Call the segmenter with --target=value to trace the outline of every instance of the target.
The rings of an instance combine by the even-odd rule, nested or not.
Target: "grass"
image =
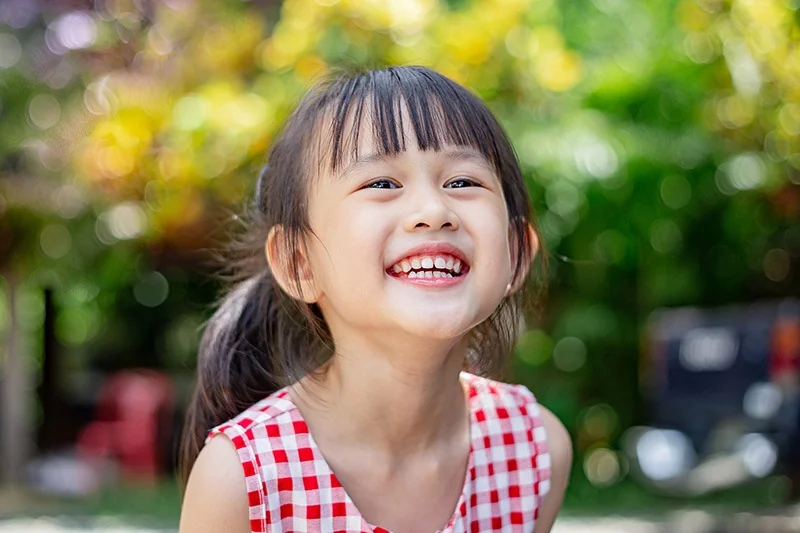
[[[95,516],[122,516],[154,523],[168,525],[177,525],[180,512],[181,497],[177,482],[171,479],[167,479],[152,487],[122,487],[104,491],[90,500],[79,503],[74,510],[80,513]]]
[[[157,527],[177,527],[180,511],[181,498],[177,482],[171,479],[166,479],[153,486],[121,486],[105,490],[91,497],[83,499],[60,499],[27,493],[17,493],[13,498],[7,497],[4,505],[0,505],[0,518],[56,516],[79,521],[83,518],[114,518],[126,523]]]

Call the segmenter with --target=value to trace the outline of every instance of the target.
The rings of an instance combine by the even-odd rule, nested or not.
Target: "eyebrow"
[[[391,156],[387,154],[371,153],[360,157],[345,166],[345,168],[337,175],[337,180],[343,181],[347,179],[349,175],[360,167],[376,163],[388,163]]]
[[[474,150],[449,150],[440,152],[443,156],[450,160],[476,163],[492,173],[495,173],[495,168],[482,154]],[[346,180],[350,174],[360,167],[376,163],[388,163],[394,155],[375,153],[371,153],[366,155],[359,157],[345,167],[343,171],[338,174],[337,180]]]
[[[446,157],[452,160],[476,163],[484,167],[493,173],[496,171],[493,166],[482,153],[472,150],[449,150],[443,153]]]

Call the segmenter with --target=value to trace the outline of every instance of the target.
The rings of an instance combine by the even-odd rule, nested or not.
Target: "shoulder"
[[[208,533],[220,531],[228,531],[234,533],[250,533],[248,497],[244,475],[237,452],[233,444],[228,438],[221,436],[210,440],[200,453],[191,471],[184,496],[180,521],[180,533]]]
[[[214,428],[209,433],[206,442],[210,442],[213,437],[219,434],[225,434],[233,441],[237,448],[241,448],[240,435],[245,437],[253,432],[254,428],[277,423],[288,417],[282,416],[296,411],[296,407],[289,397],[288,389],[284,388],[274,393],[248,408],[235,417]]]
[[[533,393],[525,385],[512,384],[470,374],[462,373],[470,384],[472,401],[477,403],[476,407],[481,411],[489,411],[492,415],[496,414],[500,418],[512,418],[521,417],[526,419],[528,428],[536,430],[534,436],[537,441],[545,441],[547,427],[544,423],[543,413],[544,409],[537,401]],[[553,415],[548,410],[549,416]]]
[[[543,498],[536,523],[536,533],[545,533],[549,532],[561,506],[571,470],[573,455],[571,439],[563,424],[550,410],[538,403],[533,393],[526,386],[509,384],[471,375],[466,375],[482,410],[490,409],[502,418],[519,416],[523,418],[529,430],[529,438],[533,440],[536,446],[536,453],[542,453],[541,459],[537,461],[538,479],[547,480],[542,491]]]
[[[540,404],[539,408],[541,421],[547,435],[548,447],[551,456],[553,467],[556,472],[563,472],[571,466],[573,454],[572,448],[571,437],[562,423],[550,410]]]
[[[540,510],[535,533],[545,533],[549,532],[561,507],[571,471],[573,455],[571,438],[561,421],[549,410],[543,406],[539,406],[541,421],[547,435],[548,448],[551,459],[551,479],[550,490],[545,496],[543,504]]]
[[[257,502],[262,494],[248,493],[248,486],[261,486],[261,472],[256,467],[259,462],[257,455],[258,450],[266,449],[276,440],[272,436],[292,431],[297,409],[289,398],[287,391],[283,389],[258,402],[235,417],[212,429],[208,434],[205,444],[192,468],[186,488],[181,514],[180,533],[200,533],[222,531],[240,533],[250,532],[250,508],[254,498]]]
[[[528,407],[536,405],[535,397],[526,387],[503,382],[465,372],[462,372],[462,378],[469,384],[471,400],[483,409],[503,410],[514,409],[519,409],[523,415],[527,414]],[[501,417],[505,414],[502,410]]]
[[[529,427],[533,429],[533,438],[539,443],[544,442],[552,465],[553,474],[558,475],[568,473],[572,460],[572,450],[571,439],[563,424],[551,411],[539,403],[533,393],[525,386],[504,383],[483,378],[476,378],[472,385],[478,390],[483,389],[491,395],[492,401],[498,408],[511,409],[518,412],[527,419]]]

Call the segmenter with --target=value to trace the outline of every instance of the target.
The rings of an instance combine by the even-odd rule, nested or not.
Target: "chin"
[[[456,313],[421,313],[411,316],[398,317],[397,324],[399,328],[417,337],[435,340],[445,340],[458,338],[467,333],[470,329],[484,320],[485,318],[464,315]]]

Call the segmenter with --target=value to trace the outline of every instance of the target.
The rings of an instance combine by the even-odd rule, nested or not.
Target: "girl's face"
[[[423,338],[455,339],[489,317],[507,293],[512,271],[508,215],[501,184],[491,164],[476,149],[460,146],[445,146],[439,151],[419,151],[412,135],[406,132],[407,150],[391,156],[381,156],[369,135],[361,135],[357,160],[346,160],[338,171],[327,170],[311,183],[308,209],[312,232],[307,247],[320,307],[335,337],[342,327],[366,329],[378,332],[400,331]]]

